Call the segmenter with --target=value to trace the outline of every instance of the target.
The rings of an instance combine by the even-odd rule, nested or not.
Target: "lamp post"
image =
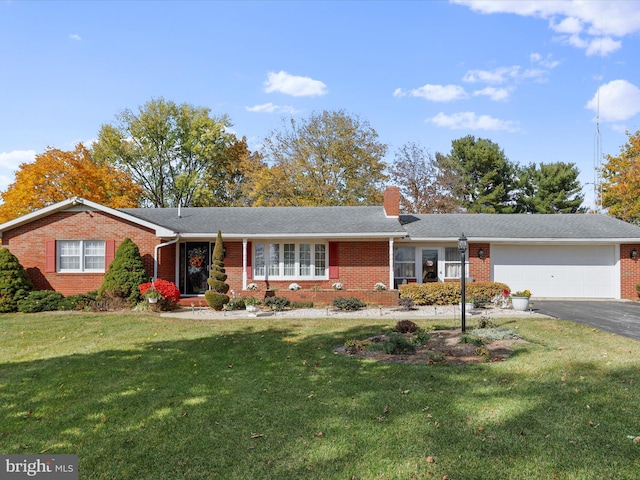
[[[466,252],[468,245],[468,241],[463,232],[461,236],[458,240],[458,246],[461,256],[461,320],[462,318],[461,325],[462,332],[466,331],[466,263]]]

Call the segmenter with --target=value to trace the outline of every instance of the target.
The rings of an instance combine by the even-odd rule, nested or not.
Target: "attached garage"
[[[535,297],[554,298],[620,298],[620,287],[618,267],[619,249],[618,245],[534,245],[508,245],[492,244],[491,249],[491,272],[492,280],[508,284],[513,291],[529,289]]]

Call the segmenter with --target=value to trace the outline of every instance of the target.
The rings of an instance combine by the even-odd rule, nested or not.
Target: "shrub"
[[[395,326],[394,331],[400,333],[411,333],[416,332],[420,329],[418,325],[412,321],[408,320],[402,320],[397,322]]]
[[[228,303],[224,306],[225,309],[230,310],[240,310],[245,309],[246,305],[244,299],[241,297],[232,297]]]
[[[177,286],[172,282],[161,279],[158,279],[153,282],[147,282],[139,286],[139,290],[143,297],[148,298],[157,298],[158,300],[157,304],[161,310],[168,310],[174,308],[180,297],[180,292]]]
[[[19,262],[17,258],[6,248],[0,248],[0,312],[4,313],[17,311],[18,306],[18,302],[26,297],[33,290],[33,285],[30,280],[25,269]]]
[[[59,310],[93,310],[97,308],[97,302],[98,298],[97,291],[81,294],[71,295],[62,299],[59,304]]]
[[[371,345],[371,341],[367,340],[360,340],[355,339],[351,340],[347,340],[345,343],[345,352],[352,355],[357,353],[359,351],[366,349]]]
[[[482,339],[475,335],[465,334],[460,337],[460,338],[459,342],[463,344],[472,344],[476,346],[482,346],[484,343]]]
[[[485,329],[494,327],[495,323],[493,319],[489,317],[481,316],[478,320],[478,329]]]
[[[423,345],[427,344],[430,338],[430,335],[426,332],[422,331],[418,331],[413,335],[412,340],[415,346],[416,345]]]
[[[398,300],[398,304],[401,310],[405,311],[409,311],[413,309],[414,307],[414,303],[413,299],[409,298],[401,298]]]
[[[25,313],[34,313],[48,311],[54,311],[58,310],[62,300],[64,299],[63,295],[58,292],[51,290],[42,290],[40,291],[33,291],[25,298],[18,302],[18,311]]]
[[[282,311],[290,305],[290,301],[286,297],[280,296],[273,296],[271,297],[267,297],[263,300],[263,304],[267,307],[277,311]]]
[[[290,306],[293,308],[313,308],[314,304],[312,301],[294,301],[296,302],[291,302]]]
[[[227,294],[230,287],[226,282],[227,277],[224,266],[224,250],[221,231],[218,231],[217,238],[212,255],[212,266],[210,272],[210,278],[206,281],[211,288],[205,292],[205,298],[208,304],[215,310],[221,310],[229,301]]]
[[[133,305],[139,300],[140,296],[139,286],[147,280],[149,276],[144,267],[143,261],[138,246],[129,238],[125,238],[122,243],[118,246],[113,260],[109,266],[104,278],[102,285],[98,288],[98,295],[108,297],[124,299],[129,305]]]
[[[400,287],[400,299],[407,298],[413,300],[415,305],[454,305],[461,302],[461,285],[457,282],[432,282],[434,283],[414,284],[408,284]],[[492,298],[496,295],[501,295],[504,289],[510,288],[503,283],[493,282],[473,282],[466,285],[466,294],[467,298],[479,298],[483,297]]]
[[[367,305],[362,301],[355,297],[339,297],[334,299],[332,303],[334,308],[341,310],[348,311],[353,311],[358,310],[365,307]]]
[[[474,308],[484,308],[487,304],[491,303],[491,298],[485,295],[479,295],[472,298],[472,301]]]
[[[416,349],[415,345],[413,344],[406,338],[400,334],[391,334],[388,339],[383,345],[383,349],[385,353],[390,354],[411,354],[415,353]]]

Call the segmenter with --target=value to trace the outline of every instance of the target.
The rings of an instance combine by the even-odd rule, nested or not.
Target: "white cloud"
[[[474,91],[473,94],[475,96],[488,96],[491,100],[498,101],[502,101],[507,100],[510,96],[510,90],[506,88],[485,87],[484,89]]]
[[[290,106],[279,106],[270,102],[264,104],[252,106],[253,107],[245,107],[246,110],[250,112],[265,113],[282,113],[293,114],[299,111]]]
[[[601,120],[607,122],[615,122],[627,120],[640,112],[640,88],[625,80],[615,80],[601,86],[591,100],[587,103],[586,108],[592,110],[597,114],[599,108],[599,115]]]
[[[589,56],[597,55],[601,56],[605,56],[621,48],[622,44],[620,41],[614,40],[610,37],[602,37],[593,39],[588,45],[586,49],[586,54]]]
[[[519,131],[515,123],[494,118],[488,115],[477,115],[473,112],[462,112],[449,115],[442,112],[428,120],[438,126],[455,130],[463,129],[470,130],[504,130],[512,132]]]
[[[7,168],[16,171],[22,163],[32,163],[35,159],[36,152],[32,150],[16,150],[9,152],[0,152],[0,167]]]
[[[441,85],[425,84],[424,86],[406,91],[399,88],[394,91],[393,95],[397,97],[409,96],[421,98],[436,102],[448,102],[467,98],[468,96],[463,87],[455,85]]]
[[[549,54],[545,57],[538,53],[530,53],[530,59],[531,63],[541,65],[541,66],[550,70],[560,65],[560,61],[554,60],[552,59],[553,55]]]
[[[77,41],[81,41],[82,39],[80,35],[76,34],[69,34],[69,38],[72,40]]]
[[[267,79],[264,83],[265,87],[265,92],[269,93],[274,92],[278,92],[298,97],[305,96],[319,96],[327,94],[327,87],[323,82],[306,77],[292,75],[284,71],[277,72],[268,72]]]
[[[482,70],[480,69],[470,70],[463,76],[463,81],[471,83],[477,83],[481,82],[491,85],[497,85],[509,82],[516,82],[528,79],[541,80],[545,78],[548,73],[549,69],[553,68],[559,64],[559,62],[554,62],[547,58],[543,64],[542,61],[537,62],[546,67],[545,69],[535,68],[522,69],[522,67],[516,65],[507,67],[499,67],[492,70]]]
[[[640,32],[640,9],[637,2],[633,1],[594,0],[590,1],[578,0],[553,1],[525,0],[450,0],[451,2],[467,6],[478,13],[487,14],[507,13],[549,20],[550,29],[562,35],[561,39],[566,43],[575,47],[585,49],[588,55],[606,55],[619,48],[611,37],[616,37],[620,38]],[[600,38],[610,38],[606,46],[596,47],[591,45],[594,40],[600,44]],[[586,36],[588,40],[583,40],[579,35]]]

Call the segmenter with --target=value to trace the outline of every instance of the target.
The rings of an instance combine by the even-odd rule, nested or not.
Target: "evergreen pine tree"
[[[7,248],[0,248],[0,312],[4,313],[17,311],[17,305],[19,301],[27,297],[29,293],[33,288],[33,285],[29,278],[25,269],[19,262],[16,256],[11,253]]]
[[[224,251],[221,231],[218,231],[217,238],[212,255],[212,264],[210,272],[210,276],[207,281],[210,289],[205,292],[205,298],[208,304],[215,310],[221,310],[226,303],[230,302],[227,293],[230,287],[225,281],[227,277],[224,266]]]
[[[121,298],[132,304],[136,303],[140,297],[139,285],[148,281],[150,277],[144,267],[143,261],[138,246],[129,238],[125,238],[116,250],[114,258],[109,266],[104,278],[103,282],[98,291],[99,296],[105,296],[115,298]]]

